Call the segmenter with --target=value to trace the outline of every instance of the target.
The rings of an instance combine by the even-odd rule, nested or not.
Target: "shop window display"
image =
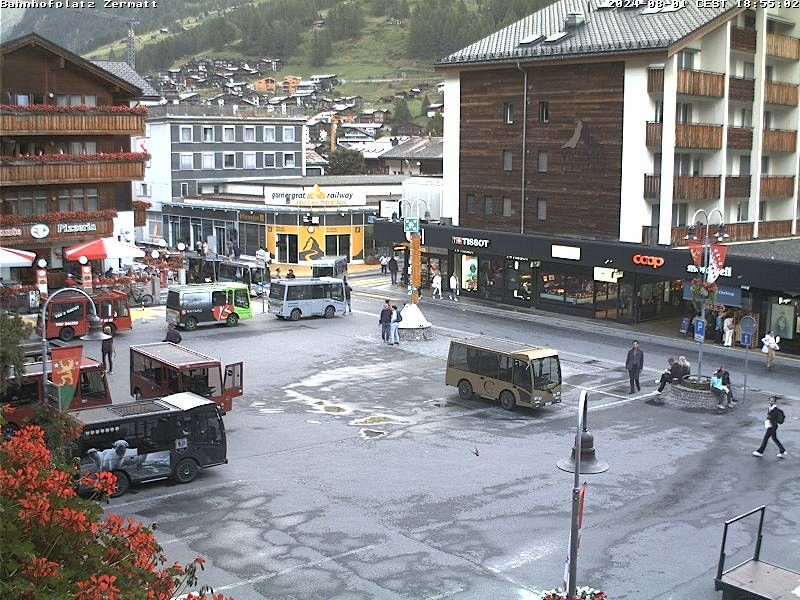
[[[528,303],[532,300],[534,293],[535,285],[532,261],[516,259],[506,259],[505,276],[505,287],[506,293],[512,300]]]
[[[592,308],[594,292],[593,280],[589,278],[568,275],[543,273],[542,278],[542,290],[539,295],[541,300],[561,302],[585,308]]]
[[[461,255],[461,270],[462,274],[461,279],[461,286],[463,290],[470,292],[477,292],[479,283],[478,262],[477,257],[469,255]]]

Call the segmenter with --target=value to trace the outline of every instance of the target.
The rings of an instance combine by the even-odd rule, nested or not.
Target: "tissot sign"
[[[488,248],[490,244],[490,239],[484,239],[468,237],[456,236],[452,236],[451,239],[453,245],[457,246],[461,246],[481,248]]]

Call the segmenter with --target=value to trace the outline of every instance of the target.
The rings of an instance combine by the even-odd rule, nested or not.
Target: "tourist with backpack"
[[[771,437],[778,447],[779,451],[777,457],[781,459],[785,458],[786,454],[786,450],[777,437],[777,432],[779,425],[783,424],[785,420],[785,414],[777,405],[778,397],[772,396],[769,400],[769,406],[766,418],[764,422],[764,426],[766,430],[760,446],[756,451],[753,451],[753,456],[762,457],[768,441]]]

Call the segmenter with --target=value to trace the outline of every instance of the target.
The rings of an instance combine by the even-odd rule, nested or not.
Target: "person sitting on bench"
[[[668,365],[667,367],[660,377],[658,391],[660,394],[667,383],[673,383],[679,381],[682,374],[682,368],[680,364],[674,360],[671,356],[667,361]]]
[[[720,401],[718,405],[718,409],[730,408],[732,395],[731,395],[729,386],[724,385],[722,373],[724,371],[721,366],[711,377],[711,391],[720,397]]]

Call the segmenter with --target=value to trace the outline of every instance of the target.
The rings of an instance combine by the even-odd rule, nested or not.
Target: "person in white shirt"
[[[762,350],[763,353],[767,354],[766,365],[767,370],[771,370],[773,362],[775,358],[775,353],[779,348],[778,343],[773,331],[771,329],[761,340],[763,345]]]
[[[379,263],[381,267],[381,274],[388,274],[388,257],[384,255],[382,255],[379,260]]]
[[[450,292],[449,296],[450,300],[458,301],[459,285],[459,280],[457,275],[454,273],[450,276],[449,283]]]
[[[438,293],[438,299],[441,300],[442,298],[442,292],[441,287],[442,283],[441,276],[438,271],[434,275],[432,281],[432,298],[436,298]]]

